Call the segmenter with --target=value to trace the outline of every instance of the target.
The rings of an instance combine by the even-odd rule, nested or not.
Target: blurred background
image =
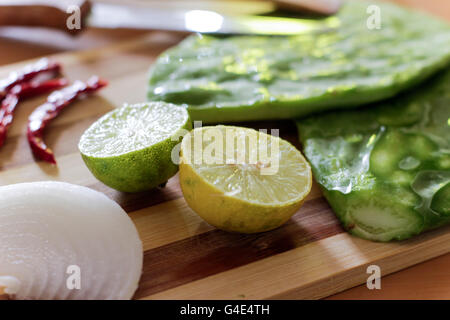
[[[7,27],[0,27],[0,64],[2,65],[36,57],[51,54],[72,50],[80,50],[105,46],[114,43],[135,38],[154,31],[132,30],[111,30],[90,28],[79,35],[75,37],[69,36],[61,32],[50,30],[31,28]],[[246,0],[246,3],[254,3],[254,5],[248,4],[244,6],[239,4],[239,0],[214,0],[210,1],[198,0],[191,1],[175,0],[166,0],[162,1],[150,0],[92,0],[92,2],[102,2],[126,5],[130,5],[134,4],[165,8],[176,10],[181,8],[194,9],[205,9],[216,10],[226,13],[257,13],[267,7],[268,0]],[[423,9],[436,15],[449,18],[450,14],[450,0],[388,0],[400,4]],[[38,1],[28,0],[27,3],[33,4]]]

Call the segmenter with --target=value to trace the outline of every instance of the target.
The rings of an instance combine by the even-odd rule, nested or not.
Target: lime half
[[[182,138],[192,127],[186,108],[179,106],[162,102],[151,102],[146,104],[128,105],[114,110],[106,114],[87,129],[80,139],[79,147],[83,160],[94,176],[105,184],[120,191],[129,192],[137,192],[152,189],[164,183],[177,172],[178,166],[172,159],[172,149],[180,142]]]
[[[274,229],[285,223],[301,206],[311,189],[312,181],[311,168],[301,153],[286,140],[251,129],[229,126],[196,128],[184,137],[181,146],[180,183],[183,194],[189,206],[200,216],[210,224],[226,231],[245,233],[255,233]]]

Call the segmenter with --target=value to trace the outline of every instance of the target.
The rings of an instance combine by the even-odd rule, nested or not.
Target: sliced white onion
[[[88,188],[66,183],[49,181],[43,182],[25,183],[0,187],[0,291],[15,299],[130,299],[137,288],[142,269],[143,254],[142,245],[135,227],[131,220],[122,208],[104,195]]]

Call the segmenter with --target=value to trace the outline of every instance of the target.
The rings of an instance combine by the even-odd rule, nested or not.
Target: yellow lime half
[[[253,233],[267,231],[278,227],[286,222],[300,207],[310,191],[312,183],[311,168],[301,153],[287,141],[252,129],[229,126],[211,126],[195,129],[184,137],[181,146],[180,181],[183,194],[188,204],[196,213],[213,226],[230,232]]]

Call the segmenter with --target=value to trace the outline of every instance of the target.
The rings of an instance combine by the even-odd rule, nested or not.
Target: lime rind
[[[114,110],[101,118],[84,133],[80,140],[79,148],[85,164],[95,177],[111,188],[125,192],[139,192],[153,189],[164,183],[178,171],[178,165],[172,160],[172,151],[181,141],[183,137],[192,127],[186,108],[161,102],[152,102],[147,104],[127,105],[119,109]]]

